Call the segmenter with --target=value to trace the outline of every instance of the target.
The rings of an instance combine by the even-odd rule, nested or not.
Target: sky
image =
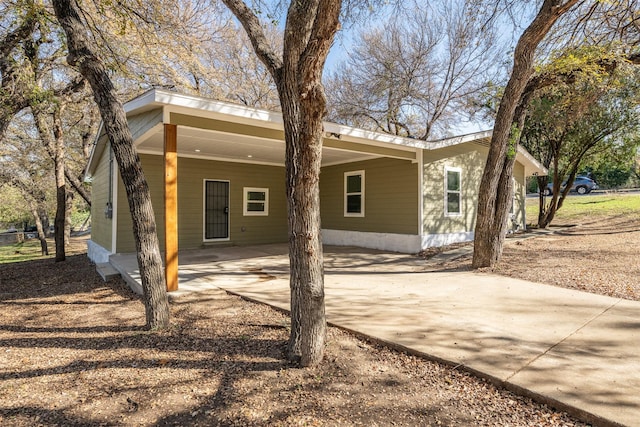
[[[367,19],[366,24],[359,23],[355,23],[340,30],[336,36],[325,65],[324,76],[326,77],[335,71],[338,64],[348,59],[349,52],[359,31],[379,25],[386,20],[390,12],[378,12],[375,17]],[[504,44],[508,49],[512,49],[520,33],[528,23],[529,16],[526,12],[521,15],[522,22],[514,22],[511,18],[505,17],[500,24],[499,42]],[[492,129],[493,123],[466,121],[460,123],[459,129],[454,132],[457,135],[471,133],[488,130]],[[505,55],[510,62],[512,60],[511,54],[505,51]],[[445,1],[459,1],[457,0],[442,0]],[[385,8],[390,10],[390,6]]]

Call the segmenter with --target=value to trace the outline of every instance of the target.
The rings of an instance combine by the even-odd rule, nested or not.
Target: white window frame
[[[350,171],[344,173],[344,217],[365,217],[365,170],[359,170],[357,171]],[[361,192],[357,192],[347,193],[347,183],[348,177],[353,176],[358,176],[358,174],[361,178]],[[347,212],[348,205],[347,201],[349,196],[353,195],[360,195],[361,201],[360,212]]]
[[[458,167],[452,167],[446,166],[444,174],[444,208],[445,216],[451,217],[455,217],[462,216],[462,169]],[[456,194],[457,192],[459,199],[459,212],[448,212],[448,195],[451,193]],[[448,183],[448,172],[455,172],[459,174],[459,190],[449,190]]]
[[[269,188],[247,187],[243,187],[243,216],[269,216]],[[251,192],[260,192],[265,193],[265,200],[263,201],[249,200],[248,195]],[[248,202],[255,203],[264,203],[264,211],[252,211],[248,210]]]

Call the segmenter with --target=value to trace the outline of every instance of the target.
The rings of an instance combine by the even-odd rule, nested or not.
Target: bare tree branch
[[[224,4],[231,10],[241,23],[245,30],[255,50],[256,54],[270,71],[274,75],[278,74],[283,65],[281,59],[269,43],[259,20],[253,11],[250,10],[242,0],[223,0]]]

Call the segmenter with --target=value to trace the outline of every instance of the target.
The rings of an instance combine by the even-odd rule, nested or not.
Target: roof
[[[210,158],[226,161],[284,165],[284,143],[283,118],[281,113],[159,89],[152,89],[124,104],[138,152],[162,154],[162,123],[178,123],[179,127],[179,156]],[[437,150],[468,143],[488,145],[493,131],[484,131],[432,141],[427,141],[386,134],[324,121],[325,135],[323,153],[323,166],[383,156],[401,158],[416,161],[418,150]],[[92,175],[108,139],[101,124],[87,168],[87,176]],[[523,164],[528,175],[535,173],[546,174],[546,169],[523,148],[519,146],[517,160]],[[189,126],[189,120],[199,120],[199,126]]]

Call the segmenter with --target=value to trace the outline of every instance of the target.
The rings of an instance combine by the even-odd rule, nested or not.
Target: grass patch
[[[40,259],[53,258],[55,250],[55,245],[52,239],[47,239],[50,255],[48,256],[41,256],[41,249],[39,239],[30,239],[20,243],[16,243],[8,245],[0,246],[0,264],[35,260],[36,259]]]
[[[565,201],[562,207],[558,210],[552,223],[563,222],[578,222],[596,217],[609,217],[623,215],[640,215],[640,195],[636,194],[604,194],[584,196],[570,195]],[[526,199],[526,207],[527,223],[532,224],[537,224],[538,210],[538,197]]]

